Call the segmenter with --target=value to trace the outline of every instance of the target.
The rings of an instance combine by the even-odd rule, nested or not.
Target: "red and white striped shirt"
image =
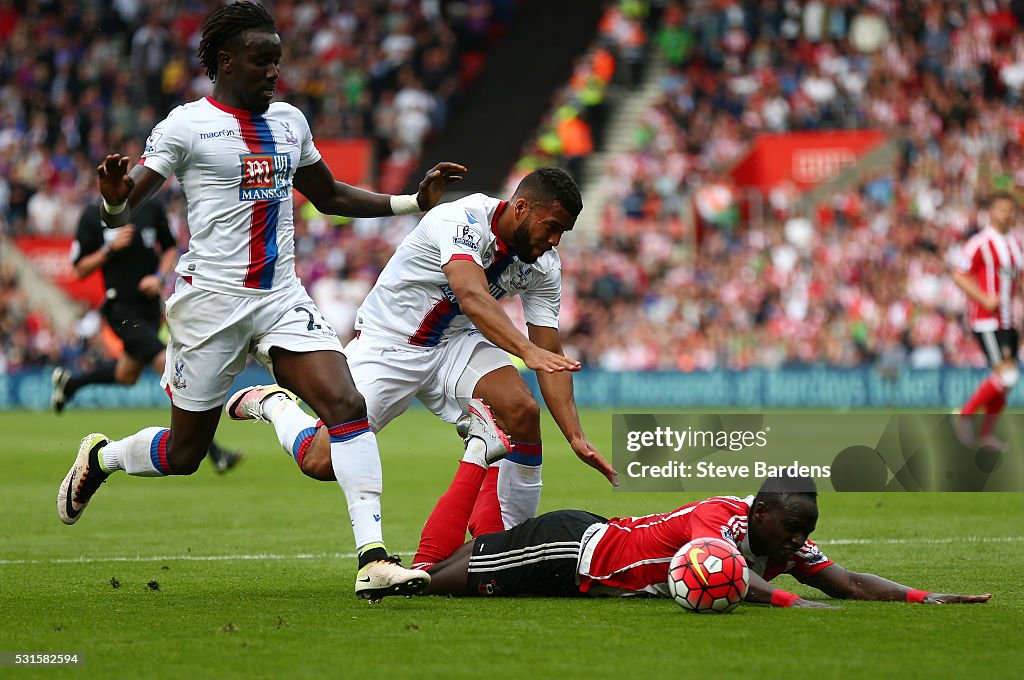
[[[1003,234],[990,226],[973,235],[965,245],[956,266],[958,271],[970,275],[983,292],[996,296],[1000,302],[998,308],[992,311],[986,310],[972,300],[968,299],[968,320],[970,328],[977,333],[1014,328],[1013,308],[1018,292],[1018,284],[1024,262],[1024,252],[1019,241],[1009,234]]]
[[[809,540],[785,563],[754,555],[750,547],[747,526],[747,520],[754,497],[720,496],[685,505],[671,512],[640,517],[614,518],[605,523],[592,526],[583,537],[579,567],[580,591],[584,593],[612,590],[624,594],[642,592],[668,597],[667,580],[669,563],[681,546],[696,538],[707,537],[721,538],[737,546],[746,559],[749,569],[769,581],[782,573],[790,573],[801,581],[833,563]]]

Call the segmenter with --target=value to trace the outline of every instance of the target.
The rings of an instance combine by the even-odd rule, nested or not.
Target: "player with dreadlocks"
[[[316,147],[307,121],[296,107],[274,100],[282,53],[281,41],[270,13],[257,3],[238,2],[218,8],[204,23],[198,56],[214,83],[212,95],[177,107],[151,131],[141,160],[129,171],[130,159],[114,152],[96,168],[103,201],[100,216],[107,227],[121,227],[175,174],[188,202],[189,247],[175,268],[180,277],[165,309],[170,335],[162,384],[172,399],[170,427],[149,427],[117,441],[95,432],[83,438],[74,463],[58,490],[58,514],[67,525],[76,522],[100,485],[119,469],[136,476],[188,475],[197,469],[213,438],[234,377],[242,371],[249,351],[272,370],[279,384],[296,393],[311,407],[323,425],[308,433],[288,432],[297,459],[314,438],[329,445],[334,473],[346,497],[359,557],[356,594],[367,599],[419,591],[430,581],[425,571],[404,569],[384,548],[379,510],[382,476],[376,438],[368,427],[365,402],[354,385],[338,338],[297,279],[295,265],[292,188],[302,193],[321,213],[361,217],[414,213],[434,207],[448,183],[459,180],[467,168],[444,162],[429,170],[416,195],[392,196],[368,192],[337,181]],[[234,418],[264,417],[262,404],[282,388],[246,392],[246,398],[228,406]],[[109,514],[100,521],[117,521]]]

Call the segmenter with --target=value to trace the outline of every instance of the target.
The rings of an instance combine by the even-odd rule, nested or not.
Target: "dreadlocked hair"
[[[217,71],[217,55],[227,43],[245,31],[252,29],[274,33],[278,32],[273,19],[263,6],[254,2],[244,1],[222,6],[211,14],[203,24],[201,38],[197,53],[199,59],[211,80],[215,80]]]

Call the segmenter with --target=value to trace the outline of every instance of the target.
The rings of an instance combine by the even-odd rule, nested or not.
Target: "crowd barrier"
[[[889,377],[870,368],[842,369],[813,367],[770,370],[692,372],[611,372],[587,369],[574,375],[575,395],[578,406],[615,409],[625,407],[677,408],[690,410],[709,408],[770,409],[805,408],[826,409],[899,408],[950,410],[967,400],[986,370],[953,368],[907,371]],[[160,388],[158,378],[147,371],[135,386],[88,386],[77,393],[69,408],[134,408],[167,406],[167,398]],[[0,409],[48,410],[51,389],[50,370],[39,369],[0,376]],[[270,378],[264,369],[251,365],[235,380],[235,388],[268,382]],[[1010,406],[1024,406],[1024,390],[1015,390],[1010,397]],[[528,371],[525,376],[535,393],[539,394],[535,375]]]
[[[820,409],[904,408],[950,410],[967,400],[986,370],[952,368],[906,371],[893,375],[885,375],[871,368],[840,369],[823,367],[773,369],[751,369],[746,371],[674,372],[614,372],[591,371],[578,373],[575,383],[576,401],[582,406],[613,408],[624,406],[635,406],[698,409],[709,407],[756,409],[815,408]],[[1010,404],[1024,403],[1024,397],[1018,389],[1011,397]]]
[[[89,385],[78,391],[66,409],[120,409],[166,407],[170,404],[166,393],[161,389],[158,375],[146,370],[134,386],[108,385]],[[39,369],[0,376],[0,410],[26,409],[31,410],[46,410],[51,408],[50,400],[52,387],[51,377],[52,369]],[[235,380],[235,388],[271,382],[271,378],[265,369],[254,365],[246,368]]]

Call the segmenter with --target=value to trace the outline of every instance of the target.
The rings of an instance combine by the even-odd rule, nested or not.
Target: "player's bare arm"
[[[791,599],[795,596],[773,586],[751,570],[749,574],[749,584],[747,594],[744,599],[747,602],[762,604],[779,605],[780,595],[784,595],[788,602],[782,606],[794,608],[837,608],[833,605],[801,598]]]
[[[964,292],[970,299],[988,311],[992,311],[998,308],[999,302],[996,296],[985,293],[971,277],[967,274],[956,269],[951,275],[954,281]]]
[[[574,390],[571,373],[559,372],[552,374],[538,373],[539,386],[546,405],[558,426],[575,453],[581,460],[604,475],[613,486],[618,486],[617,473],[611,465],[597,450],[583,432],[574,399]],[[529,338],[535,345],[557,354],[564,356],[557,328],[537,326],[528,323]]]
[[[136,208],[141,206],[151,199],[167,179],[144,165],[137,164],[129,171],[130,158],[119,154],[109,154],[97,168],[97,185],[106,204],[112,206],[124,205],[124,209],[112,214],[107,211],[106,206],[101,206],[101,217],[106,226],[113,228],[120,227],[130,222]]]
[[[354,217],[378,217],[393,215],[390,195],[371,192],[336,180],[328,165],[322,159],[316,163],[297,169],[293,180],[295,189],[304,195],[321,213]],[[436,205],[445,188],[451,183],[460,180],[466,171],[466,167],[453,163],[440,163],[429,171],[420,186],[417,202],[421,210],[428,210]]]
[[[577,371],[581,367],[578,362],[537,346],[518,329],[490,293],[483,268],[470,260],[453,260],[442,267],[461,310],[484,336],[498,347],[522,359],[530,369],[542,373],[553,373],[561,371]]]
[[[820,590],[830,596],[839,599],[886,601],[919,601],[925,604],[962,603],[984,603],[990,599],[991,594],[977,595],[943,594],[929,593],[911,588],[872,574],[853,572],[833,563],[804,582]]]
[[[468,170],[464,166],[449,162],[443,162],[436,165],[428,172],[420,183],[417,195],[417,202],[421,210],[425,212],[437,205],[443,192],[450,184],[460,181]]]

